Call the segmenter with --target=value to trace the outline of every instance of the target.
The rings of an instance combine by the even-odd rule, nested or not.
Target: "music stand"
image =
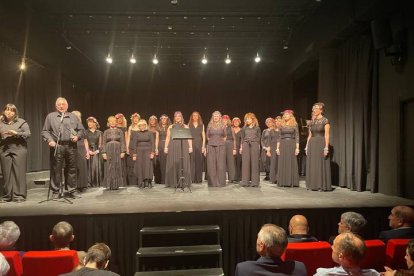
[[[189,128],[181,128],[177,129],[171,128],[171,139],[174,140],[179,140],[181,148],[180,149],[180,161],[181,166],[180,171],[180,177],[176,183],[174,193],[176,192],[177,188],[179,188],[184,191],[186,186],[190,192],[192,192],[190,186],[190,184],[186,184],[186,178],[184,174],[184,154],[188,154],[188,151],[187,153],[183,153],[183,140],[186,140],[193,139],[191,132]]]

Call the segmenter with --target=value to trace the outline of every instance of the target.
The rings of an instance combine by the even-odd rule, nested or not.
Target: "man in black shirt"
[[[77,146],[77,142],[81,134],[83,127],[80,121],[74,114],[67,112],[68,108],[68,103],[65,98],[59,97],[56,101],[56,111],[48,114],[45,120],[41,135],[50,148],[51,174],[51,187],[54,192],[58,191],[61,183],[62,183],[62,169],[64,165],[66,189],[69,186],[72,190],[77,188],[77,169],[76,164]]]

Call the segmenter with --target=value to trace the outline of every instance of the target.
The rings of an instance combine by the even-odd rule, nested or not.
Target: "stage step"
[[[217,244],[220,244],[220,227],[217,225],[188,225],[186,226],[171,226],[149,227],[144,227],[140,230],[139,235],[139,246],[143,247],[143,235],[155,235],[174,234],[207,233],[215,233],[217,237]]]
[[[222,249],[220,245],[196,245],[194,246],[182,246],[160,247],[143,247],[139,248],[136,254],[136,265],[137,271],[140,271],[140,259],[147,257],[175,257],[197,255],[217,255],[219,262],[219,267],[222,267]]]
[[[159,271],[137,272],[133,275],[136,276],[154,276],[158,275],[163,276],[163,275],[167,276],[224,276],[224,273],[222,268],[209,268],[207,269],[197,269],[181,270]]]

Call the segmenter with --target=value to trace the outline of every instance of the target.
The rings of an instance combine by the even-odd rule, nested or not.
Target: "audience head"
[[[0,224],[0,250],[9,250],[13,249],[15,244],[19,238],[20,236],[20,230],[18,226],[15,222],[11,221],[4,221],[4,222]]]
[[[364,257],[366,249],[365,243],[359,236],[355,234],[350,232],[346,232],[338,235],[335,239],[332,246],[332,260],[340,265],[345,268],[354,268],[359,267],[360,263]]]
[[[290,219],[289,226],[289,233],[290,235],[299,234],[308,234],[309,229],[308,224],[308,222],[305,216],[301,215],[295,215]]]
[[[284,229],[280,227],[273,224],[264,224],[258,234],[256,246],[256,250],[260,256],[275,257],[280,257],[284,252],[287,246],[288,242],[287,235]]]
[[[361,230],[364,228],[367,223],[366,219],[360,214],[355,212],[346,212],[341,215],[340,221],[338,224],[338,234],[349,232],[355,233],[356,234],[360,234]]]
[[[408,206],[404,206],[400,205],[401,206],[395,206],[391,211],[390,215],[388,216],[390,228],[395,229],[403,227],[413,227],[414,225],[414,209]]]
[[[85,266],[89,267],[93,266],[99,269],[105,269],[108,265],[111,255],[111,251],[109,247],[106,244],[102,243],[97,243],[89,248],[86,254],[85,259]]]
[[[9,271],[10,267],[9,264],[2,253],[0,253],[0,276],[6,276]]]
[[[70,244],[73,240],[74,238],[73,231],[73,227],[69,223],[65,221],[61,221],[56,224],[53,228],[52,233],[49,237],[50,241],[54,244],[55,249],[69,249]]]
[[[407,264],[407,268],[409,269],[413,269],[414,267],[414,239],[411,239],[408,243],[407,245],[405,259]]]

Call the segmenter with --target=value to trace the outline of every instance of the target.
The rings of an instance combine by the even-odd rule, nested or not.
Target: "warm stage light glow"
[[[225,60],[226,65],[227,64],[230,64],[231,62],[231,60],[228,53],[227,56]]]
[[[154,57],[152,61],[154,65],[155,65],[159,63],[159,61],[156,56],[156,54],[154,54]]]
[[[113,62],[113,60],[111,56],[110,55],[109,53],[107,57],[106,56],[106,61],[108,64],[112,64]]]
[[[258,63],[261,61],[261,58],[258,53],[257,54],[254,60],[257,64]]]
[[[20,70],[24,71],[26,68],[26,64],[23,60],[19,66]]]
[[[203,65],[204,64],[207,64],[208,62],[208,61],[205,55],[204,55],[201,61]]]
[[[131,64],[135,64],[136,62],[136,60],[133,54],[132,53],[130,60],[129,60]]]

